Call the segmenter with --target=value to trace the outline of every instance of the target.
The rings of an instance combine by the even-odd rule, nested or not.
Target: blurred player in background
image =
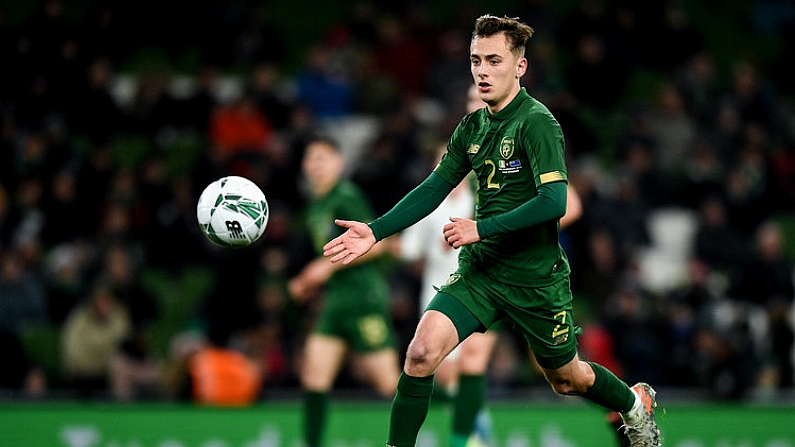
[[[394,394],[400,369],[389,304],[388,285],[381,268],[370,261],[386,252],[380,246],[350,265],[334,264],[322,256],[322,244],[342,232],[333,223],[333,219],[354,219],[371,220],[373,211],[365,194],[354,184],[342,179],[345,163],[337,145],[330,140],[316,139],[307,144],[302,162],[302,170],[312,192],[306,215],[306,223],[318,256],[304,267],[288,284],[289,292],[296,301],[304,302],[321,294],[323,300],[315,325],[304,345],[300,378],[304,394],[304,438],[306,447],[318,447],[322,445],[328,410],[328,394],[350,350],[356,355],[361,372],[380,395],[390,399]]]
[[[485,15],[476,20],[470,44],[470,72],[487,107],[466,115],[452,133],[445,156],[428,177],[385,214],[367,224],[360,221],[336,220],[347,231],[324,246],[324,255],[346,266],[368,252],[378,241],[407,228],[431,213],[472,170],[478,178],[476,220],[452,216],[443,229],[447,243],[461,249],[458,269],[437,292],[420,321],[409,346],[392,407],[387,446],[415,447],[418,433],[427,415],[437,366],[462,341],[475,332],[484,332],[497,321],[506,320],[523,333],[545,378],[557,394],[581,396],[607,409],[620,412],[633,447],[659,447],[659,431],[654,417],[655,391],[645,382],[630,387],[603,366],[578,358],[568,260],[559,242],[559,220],[566,212],[568,180],[564,153],[564,138],[559,123],[545,106],[530,96],[519,82],[529,66],[523,53],[533,29],[515,19]]]

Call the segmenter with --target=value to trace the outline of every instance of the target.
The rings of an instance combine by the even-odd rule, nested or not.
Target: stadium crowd
[[[548,105],[566,133],[570,183],[582,197],[584,215],[562,235],[572,266],[572,282],[583,353],[620,372],[628,384],[642,378],[658,387],[694,390],[722,400],[787,395],[793,390],[795,236],[795,109],[791,44],[769,59],[737,48],[728,61],[713,35],[694,25],[690,11],[716,12],[720,2],[578,0],[567,8],[542,0],[517,1],[509,11],[481,11],[477,2],[462,5],[444,21],[435,20],[423,4],[351,2],[348,14],[295,55],[276,13],[241,1],[211,2],[201,7],[185,2],[85,2],[78,12],[63,0],[46,0],[15,23],[0,11],[0,114],[0,354],[4,360],[0,384],[6,396],[138,399],[191,398],[201,375],[190,360],[196,352],[217,347],[245,354],[264,384],[247,390],[262,399],[279,390],[296,389],[301,343],[320,298],[296,304],[287,293],[286,281],[313,255],[299,224],[307,191],[298,166],[305,140],[318,133],[337,139],[349,162],[348,177],[365,189],[380,214],[428,174],[435,150],[462,116],[469,82],[467,33],[472,19],[485,12],[520,17],[537,30],[529,46],[530,69],[523,82],[529,93]],[[195,216],[196,199],[208,183],[227,174],[245,175],[263,187],[272,211],[264,239],[244,250],[215,248],[200,233]],[[722,27],[763,42],[793,42],[795,14],[791,1],[742,2],[743,20],[727,21]],[[519,339],[505,332],[492,360],[489,390],[505,395],[544,380],[535,374]],[[382,260],[391,280],[394,322],[405,346],[416,323],[421,266],[394,259]],[[199,54],[196,72],[176,74],[166,63],[141,63],[135,71],[121,70],[154,46],[175,61],[191,50]],[[339,379],[343,387],[360,387],[354,364]]]

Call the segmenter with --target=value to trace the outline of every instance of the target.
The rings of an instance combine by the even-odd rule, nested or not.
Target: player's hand
[[[331,257],[331,262],[334,263],[342,261],[342,265],[347,265],[370,250],[376,242],[375,237],[369,226],[361,222],[336,219],[335,224],[348,229],[343,234],[327,243],[324,247],[324,256]]]
[[[477,223],[472,220],[453,217],[450,218],[451,223],[446,224],[443,228],[443,233],[445,240],[451,246],[456,249],[464,245],[468,245],[477,242],[481,240],[477,229]]]

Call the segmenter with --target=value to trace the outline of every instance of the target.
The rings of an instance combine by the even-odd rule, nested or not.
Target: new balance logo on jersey
[[[229,237],[235,239],[242,239],[244,238],[243,234],[243,230],[241,224],[237,221],[226,221],[226,226],[229,233]]]

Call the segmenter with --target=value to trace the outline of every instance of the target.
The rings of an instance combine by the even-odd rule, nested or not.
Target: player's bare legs
[[[624,423],[625,433],[633,447],[660,447],[659,437],[660,433],[654,418],[654,411],[657,406],[654,389],[645,383],[638,383],[631,387],[628,394],[626,384],[604,367],[596,363],[580,361],[576,354],[573,360],[558,369],[552,369],[541,367],[542,372],[557,394],[566,395],[580,395],[604,407],[620,413]],[[625,394],[629,399],[618,397]],[[620,404],[621,399],[626,402]]]
[[[328,392],[331,388],[341,366],[347,350],[347,346],[341,339],[316,334],[312,334],[307,339],[303,353],[300,377],[303,388],[310,391],[321,392]]]
[[[398,356],[396,351],[392,349],[385,349],[370,354],[360,355],[358,365],[363,371],[368,381],[381,396],[392,398],[394,395],[399,375],[399,368],[396,367],[398,363]]]
[[[303,429],[304,437],[307,447],[316,447],[320,445],[325,426],[328,405],[327,400],[328,394],[340,369],[347,350],[347,345],[340,339],[312,333],[308,338],[305,344],[300,375],[301,384],[304,391],[304,408]]]
[[[555,392],[562,395],[582,395],[594,384],[595,378],[594,372],[590,364],[580,360],[576,354],[573,360],[561,367],[556,369],[549,369],[540,367],[546,379],[550,384]]]
[[[489,332],[481,333],[475,332],[462,342],[460,348],[461,352],[458,361],[460,373],[474,375],[485,374],[491,357],[491,354],[498,338],[496,333]]]
[[[434,310],[428,310],[423,315],[418,325],[413,338],[409,345],[404,366],[404,372],[410,376],[419,377],[431,376],[441,362],[455,347],[459,343],[457,331],[451,320],[441,312]]]
[[[443,360],[437,368],[435,374],[435,378],[437,385],[440,385],[445,388],[445,392],[452,392],[458,386],[459,368],[457,358],[451,358],[455,353]]]
[[[396,395],[391,408],[389,436],[386,444],[399,447],[414,447],[419,430],[427,415],[434,384],[433,374],[440,363],[455,347],[459,342],[458,333],[452,321],[444,314],[435,310],[428,310],[423,315],[417,327],[413,338],[408,347],[403,371],[398,382]]]

